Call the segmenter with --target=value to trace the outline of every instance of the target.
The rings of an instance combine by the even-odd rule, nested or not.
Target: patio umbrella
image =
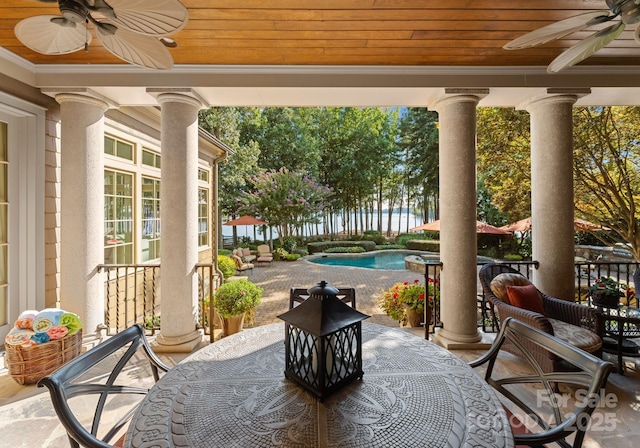
[[[532,228],[531,217],[529,217],[510,224],[500,227],[500,229],[513,232],[515,231],[526,232],[530,232]],[[579,218],[574,218],[574,230],[579,231],[611,230],[610,228],[596,224],[590,222]]]
[[[256,225],[267,225],[267,222],[254,217],[246,215],[243,215],[237,218],[226,222],[222,225],[232,226],[236,226],[243,225],[247,226],[251,225],[255,226]],[[237,244],[237,236],[235,231],[234,234],[234,245]],[[255,227],[254,229],[254,235],[255,233]],[[255,234],[254,237],[255,240]]]
[[[489,234],[506,235],[511,233],[508,231],[502,230],[498,228],[488,224],[480,221],[476,221],[476,232],[482,234]],[[421,230],[425,231],[440,232],[440,220],[435,221],[418,226],[411,229],[413,231]]]

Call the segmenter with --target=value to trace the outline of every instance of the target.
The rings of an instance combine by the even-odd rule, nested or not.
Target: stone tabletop
[[[347,386],[322,402],[284,377],[284,324],[274,324],[247,330],[210,345],[190,356],[164,376],[143,401],[128,430],[125,446],[132,447],[321,447],[514,447],[506,414],[492,389],[464,362],[441,347],[398,329],[364,323],[362,328],[364,378]]]

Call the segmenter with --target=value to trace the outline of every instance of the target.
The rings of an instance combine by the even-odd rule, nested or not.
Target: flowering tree
[[[305,174],[282,168],[276,171],[271,170],[258,174],[249,179],[249,188],[239,199],[239,212],[261,217],[277,228],[280,240],[293,235],[295,229],[306,223],[316,221],[326,205],[330,192],[330,188],[318,184],[314,178]]]

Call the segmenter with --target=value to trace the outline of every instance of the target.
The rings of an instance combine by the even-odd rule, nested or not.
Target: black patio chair
[[[613,364],[602,360],[551,335],[510,317],[502,322],[501,329],[490,349],[480,358],[470,363],[472,368],[487,364],[485,380],[506,399],[505,407],[514,433],[515,445],[525,445],[535,447],[541,447],[548,443],[555,443],[564,448],[576,448],[581,447],[592,414],[600,402],[609,375],[613,368]],[[514,374],[510,369],[495,375],[494,367],[499,353],[506,342],[519,349],[520,354],[528,363],[534,372],[530,374]],[[546,373],[530,349],[531,344],[572,365],[576,371]],[[524,420],[533,423],[525,428],[519,414],[524,413]],[[573,444],[565,439],[575,433]],[[533,391],[537,393],[533,401]]]
[[[124,428],[133,415],[143,395],[147,394],[149,389],[141,386],[142,379],[136,370],[135,384],[115,384],[126,367],[130,367],[132,358],[140,353],[148,360],[155,382],[159,381],[160,371],[165,372],[169,369],[153,352],[146,339],[143,326],[136,324],[77,357],[38,382],[38,387],[46,386],[49,390],[53,405],[60,421],[66,429],[71,447],[107,448],[121,445],[123,436],[114,445],[110,443]],[[123,416],[110,428],[104,431],[100,424],[106,407],[114,395],[126,395],[138,398],[134,404],[130,403]],[[81,422],[82,417],[75,413],[69,403],[72,398],[82,396],[81,404],[93,403],[87,398],[91,395],[95,396],[95,411],[88,429]],[[94,369],[103,362],[108,363],[107,371]],[[125,403],[120,400],[117,405],[119,410]],[[141,366],[135,363],[136,369]]]
[[[355,288],[351,287],[339,287],[337,297],[343,302],[350,305],[352,308],[356,309],[356,299]],[[290,290],[289,309],[292,309],[297,303],[301,303],[305,301],[309,296],[307,292],[308,288],[292,287]]]

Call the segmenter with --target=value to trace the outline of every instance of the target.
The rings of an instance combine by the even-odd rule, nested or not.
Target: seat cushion
[[[587,329],[570,324],[559,320],[548,318],[549,323],[550,322],[554,332],[555,337],[589,353],[594,353],[602,347],[602,340],[597,334]]]
[[[522,275],[513,273],[503,273],[496,276],[492,281],[490,285],[491,290],[496,297],[503,302],[511,304],[507,295],[506,286],[520,286],[531,285],[531,282],[527,278]]]
[[[544,310],[543,301],[537,289],[533,284],[521,286],[509,285],[506,286],[507,295],[510,304],[514,306],[536,312],[544,315]]]

